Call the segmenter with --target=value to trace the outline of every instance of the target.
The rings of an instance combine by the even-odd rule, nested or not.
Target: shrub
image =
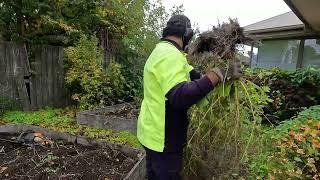
[[[122,73],[122,68],[119,64],[115,63],[111,63],[107,71],[108,72],[104,72],[101,65],[102,59],[102,51],[98,48],[97,43],[97,39],[93,37],[89,37],[83,36],[80,40],[75,47],[70,47],[65,49],[67,60],[67,64],[66,83],[68,87],[72,94],[72,99],[78,103],[81,108],[90,108],[101,105],[107,105],[111,104],[116,103],[129,93],[125,90],[128,86],[124,77]]]
[[[260,86],[269,86],[271,90],[270,89],[269,95],[274,101],[269,103],[264,109],[267,118],[265,122],[270,122],[277,125],[281,121],[289,119],[294,116],[305,108],[316,105],[320,103],[320,70],[311,67],[306,69],[300,69],[296,71],[292,72],[287,71],[276,68],[271,70],[255,69],[251,69],[247,70],[247,76],[246,78],[252,81],[256,84]]]
[[[314,106],[300,113],[294,121],[287,121],[283,123],[276,128],[267,131],[264,135],[265,140],[264,151],[258,156],[254,157],[250,164],[251,175],[255,178],[264,178],[268,177],[272,179],[319,179],[320,163],[320,106]]]

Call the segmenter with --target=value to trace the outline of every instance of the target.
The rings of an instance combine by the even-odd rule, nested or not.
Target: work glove
[[[235,61],[229,61],[229,63],[225,65],[221,65],[212,69],[213,72],[217,74],[221,81],[236,80],[240,79],[241,76],[242,78],[243,72],[242,73],[241,63],[237,60],[233,60]]]

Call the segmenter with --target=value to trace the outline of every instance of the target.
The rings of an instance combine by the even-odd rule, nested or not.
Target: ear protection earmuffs
[[[192,38],[194,34],[192,27],[191,29],[191,24],[189,19],[186,16],[182,15],[175,15],[171,17],[167,23],[167,26],[164,28],[162,36],[164,38],[168,36],[173,35],[184,38],[183,39],[183,46],[182,48],[184,51],[186,47]]]
[[[183,38],[183,50],[185,50],[186,46],[187,46],[194,35],[194,32],[192,28],[191,27],[190,21],[188,22],[186,22],[185,31]]]

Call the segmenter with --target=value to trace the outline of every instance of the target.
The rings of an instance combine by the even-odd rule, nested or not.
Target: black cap
[[[184,15],[175,15],[171,17],[167,23],[167,26],[164,28],[162,36],[164,38],[168,36],[172,36],[172,35],[180,37],[182,37],[185,35],[186,31],[187,28],[191,28],[191,24],[189,18]]]

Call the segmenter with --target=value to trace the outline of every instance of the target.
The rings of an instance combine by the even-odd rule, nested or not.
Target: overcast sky
[[[226,20],[230,17],[234,18],[238,18],[241,26],[245,26],[265,19],[274,16],[290,11],[290,10],[283,0],[163,0],[165,7],[169,8],[176,4],[177,5],[183,4],[185,9],[185,14],[191,19],[192,23],[195,22],[199,24],[201,31],[208,30],[212,24],[213,25],[217,24],[219,18],[220,21]]]

